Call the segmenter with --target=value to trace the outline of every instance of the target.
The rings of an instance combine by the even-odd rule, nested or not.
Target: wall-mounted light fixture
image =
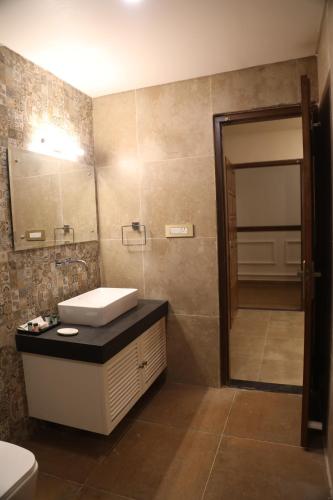
[[[36,128],[32,138],[32,140],[28,147],[29,151],[34,151],[43,154],[70,160],[75,160],[84,154],[83,150],[75,139],[62,129],[52,124],[44,123]]]

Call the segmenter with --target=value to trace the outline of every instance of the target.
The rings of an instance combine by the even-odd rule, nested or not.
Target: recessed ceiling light
[[[123,0],[126,2],[124,3],[133,4],[137,4],[142,2],[142,0]]]

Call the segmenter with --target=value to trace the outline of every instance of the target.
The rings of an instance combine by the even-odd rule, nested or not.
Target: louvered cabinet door
[[[140,397],[142,393],[142,368],[140,368],[140,353],[139,344],[136,339],[108,362],[105,367],[104,379],[105,383],[106,411],[109,428],[109,433],[116,426]]]
[[[140,344],[142,363],[141,362],[143,378],[143,391],[147,390],[147,389],[167,366],[166,349],[165,319],[163,318],[156,323],[143,334],[140,339]]]

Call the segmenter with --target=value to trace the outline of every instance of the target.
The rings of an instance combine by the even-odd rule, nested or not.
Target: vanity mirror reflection
[[[8,157],[14,250],[21,250],[97,240],[97,224],[95,182],[93,167],[77,161],[71,161],[11,147],[8,151]]]

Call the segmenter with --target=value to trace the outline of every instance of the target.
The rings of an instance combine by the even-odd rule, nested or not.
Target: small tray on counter
[[[33,336],[38,336],[55,327],[61,324],[60,320],[56,323],[50,324],[50,325],[42,329],[37,332],[31,332],[22,328],[18,327],[17,329],[17,333],[22,334]]]

